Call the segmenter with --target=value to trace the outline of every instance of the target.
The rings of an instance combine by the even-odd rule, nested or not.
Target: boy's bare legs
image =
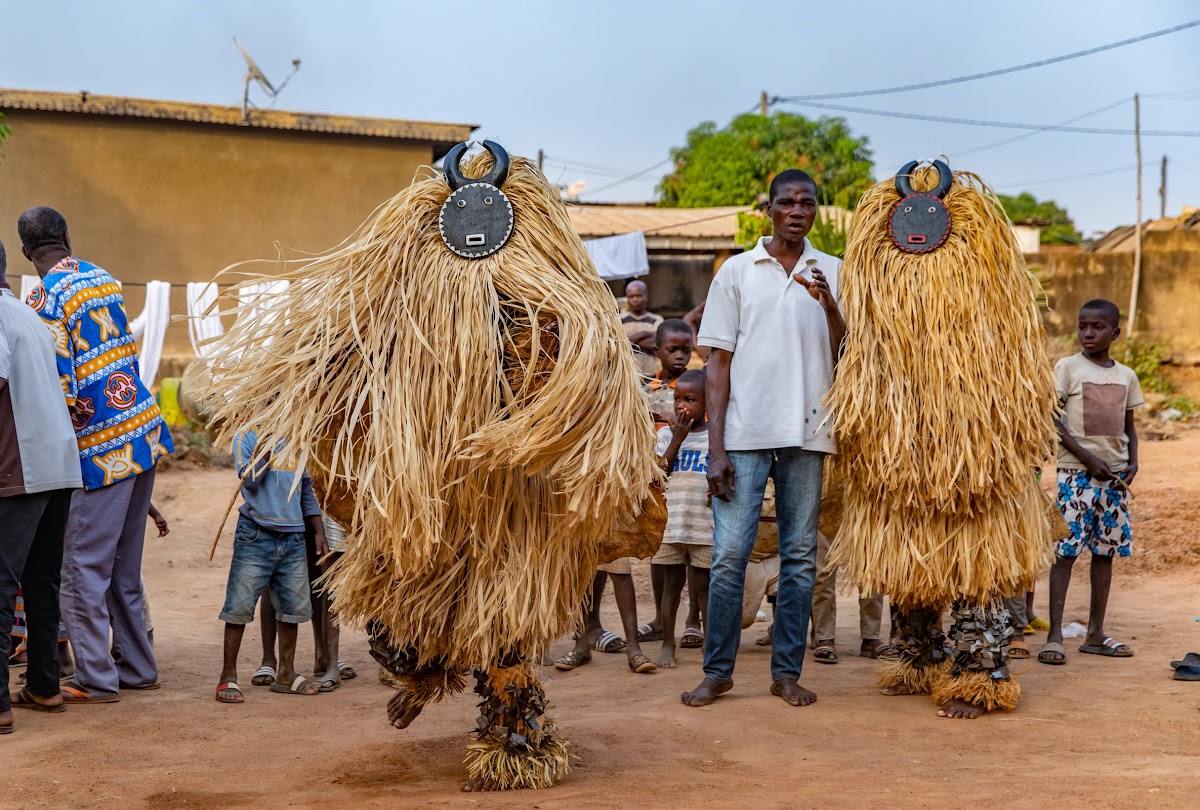
[[[290,688],[298,674],[294,668],[294,659],[298,637],[298,624],[276,621],[276,626],[279,648],[279,665],[276,682],[277,686]],[[302,693],[306,695],[317,695],[317,686],[309,682],[302,687]]]
[[[687,617],[685,621],[685,628],[694,628],[703,631],[702,623],[703,619],[695,577],[697,569],[688,564],[686,571],[687,586],[689,597],[689,607]],[[707,593],[707,581],[704,586],[705,598]]]
[[[1063,641],[1063,635],[1062,624],[1066,598],[1076,557],[1069,557],[1057,556],[1050,570],[1050,596],[1049,600],[1050,614],[1049,618],[1050,626],[1047,636],[1047,644],[1054,643],[1061,645]],[[1059,655],[1055,652],[1043,651],[1038,657]]]
[[[593,581],[592,593],[583,606],[579,625],[573,650],[575,661],[580,664],[591,660],[591,644],[602,630],[599,616],[601,600],[607,577],[606,572],[597,571]]]
[[[237,659],[245,629],[245,625],[232,624],[225,623],[223,646],[223,666],[220,677],[219,683],[237,683]],[[244,703],[243,695],[231,688],[218,691],[217,698],[220,702],[231,703]]]
[[[631,666],[642,667],[649,663],[649,668],[654,668],[654,664],[644,656],[637,638],[637,613],[636,594],[631,574],[610,574],[613,584],[615,599],[622,622],[627,642],[625,651]]]
[[[1109,556],[1098,556],[1094,554],[1091,556],[1090,573],[1090,581],[1091,587],[1089,612],[1088,630],[1086,641],[1087,645],[1103,646],[1106,638],[1104,623],[1112,579],[1113,558]]]
[[[260,596],[258,606],[262,647],[262,660],[260,668],[270,668],[277,671],[278,662],[275,650],[276,640],[276,623],[274,617],[274,609],[270,600],[269,591],[265,589]],[[256,685],[270,685],[270,682]]]
[[[658,662],[658,667],[673,668],[676,664],[675,656],[676,650],[675,624],[683,587],[687,576],[685,564],[660,565],[656,568],[663,569],[663,585],[659,612],[663,634],[662,645]]]
[[[653,632],[663,632],[663,622],[662,603],[664,588],[665,572],[663,571],[664,565],[651,563],[650,568],[652,588],[656,613],[653,619],[648,625]]]
[[[697,613],[695,625],[689,625],[699,628],[703,632],[707,632],[708,608],[708,597],[710,578],[710,569],[688,565],[688,580],[690,597]],[[690,621],[691,611],[689,611],[689,623]]]

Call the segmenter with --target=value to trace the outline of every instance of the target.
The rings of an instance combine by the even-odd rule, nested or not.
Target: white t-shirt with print
[[[711,507],[707,504],[708,433],[707,429],[691,432],[684,438],[669,476],[666,491],[667,521],[663,542],[711,546],[713,542],[713,516]],[[671,427],[661,427],[657,435],[657,454],[664,457],[672,438]]]

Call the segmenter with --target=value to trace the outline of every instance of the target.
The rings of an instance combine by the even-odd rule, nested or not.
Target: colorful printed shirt
[[[159,458],[173,451],[171,439],[154,397],[140,379],[136,346],[130,330],[119,284],[107,272],[87,262],[67,256],[46,274],[41,284],[31,292],[27,301],[47,324],[55,340],[57,368],[66,402],[72,409],[85,490],[103,488],[153,468]]]

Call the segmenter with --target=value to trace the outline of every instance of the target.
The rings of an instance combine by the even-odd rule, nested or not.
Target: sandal
[[[217,702],[232,704],[237,704],[244,703],[244,696],[239,686],[236,682],[230,681],[219,684],[216,691],[216,698]]]
[[[313,696],[319,693],[319,684],[317,690],[310,693],[306,690],[313,684],[301,675],[297,674],[289,686],[286,686],[278,682],[274,683],[270,686],[270,691],[278,693],[292,695]]]
[[[275,683],[277,671],[272,667],[263,664],[254,674],[251,680],[252,685],[257,686],[269,686]]]
[[[1067,663],[1064,649],[1062,643],[1052,642],[1048,642],[1043,645],[1042,650],[1038,653],[1037,660],[1041,663],[1053,665],[1062,665]]]
[[[663,631],[661,629],[655,629],[649,622],[638,628],[637,635],[638,642],[645,641],[659,641],[663,640]]]
[[[878,659],[885,656],[892,651],[892,645],[888,642],[876,639],[863,640],[860,649],[860,656],[872,659]]]
[[[29,709],[34,711],[50,713],[58,713],[66,710],[65,702],[53,706],[47,705],[36,700],[34,696],[29,691],[27,687],[24,687],[17,692],[12,694],[11,699],[11,707]]]
[[[640,674],[652,672],[657,669],[657,665],[649,659],[646,655],[640,653],[631,657],[628,662],[629,668],[634,672]]]
[[[624,651],[628,645],[625,640],[611,631],[607,630],[603,631],[592,644],[593,649],[599,652],[608,653],[616,653]]]
[[[337,664],[340,676],[344,680],[348,680],[357,677],[357,672],[353,667],[339,660]]]
[[[819,644],[814,650],[813,657],[817,662],[827,664],[834,664],[838,663],[838,656],[834,644]]]
[[[586,656],[576,650],[571,650],[554,662],[555,668],[561,671],[570,671],[591,662],[591,656]]]
[[[1014,638],[1009,647],[1008,654],[1010,659],[1021,660],[1029,659],[1031,655],[1030,649],[1022,638]]]
[[[331,677],[323,677],[318,682],[318,693],[324,693],[331,692],[340,687],[340,683],[335,679]]]
[[[1127,644],[1117,641],[1110,637],[1106,637],[1100,645],[1083,644],[1078,648],[1081,653],[1101,655],[1107,657],[1114,657],[1123,658],[1132,657],[1134,653],[1133,649]]]
[[[109,695],[92,694],[74,683],[68,682],[61,685],[61,694],[66,704],[101,704],[114,703],[120,700],[119,695],[115,694]]]
[[[679,646],[685,649],[695,649],[704,647],[704,637],[701,631],[696,628],[686,627],[681,636]]]

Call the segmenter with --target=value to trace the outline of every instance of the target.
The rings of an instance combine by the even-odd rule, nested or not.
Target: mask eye
[[[457,201],[457,207],[461,209],[466,207],[466,201],[461,199]]]

